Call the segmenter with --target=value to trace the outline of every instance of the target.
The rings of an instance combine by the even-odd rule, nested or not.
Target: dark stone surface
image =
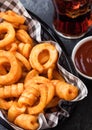
[[[52,1],[50,0],[20,0],[24,5],[26,8],[30,10],[36,14],[41,17],[41,19],[51,26],[52,22],[53,8]]]
[[[3,126],[0,124],[0,130],[9,130],[7,129]]]
[[[82,78],[83,81],[86,85],[88,89],[88,93],[89,92],[87,97],[81,101],[77,103],[76,107],[74,109],[69,118],[66,119],[63,123],[62,125],[60,121],[58,125],[58,126],[52,129],[55,130],[61,130],[59,129],[64,130],[92,130],[92,81],[89,81]],[[52,2],[51,0],[21,0],[21,1],[27,9],[31,10],[32,11],[37,15],[50,26],[52,27],[52,23],[53,9],[54,11],[53,7]],[[72,51],[72,50],[75,45],[76,44],[78,40],[69,40],[62,38],[60,39],[63,41],[66,48],[69,54],[70,56]],[[1,126],[0,124],[0,130],[5,130],[5,129],[1,127]],[[92,34],[92,31],[89,31],[91,32],[85,35],[89,35]]]

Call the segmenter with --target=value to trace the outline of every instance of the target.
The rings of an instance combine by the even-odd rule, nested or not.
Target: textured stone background
[[[53,9],[52,0],[20,0],[24,5],[25,7],[33,12],[42,18],[47,24],[51,25],[52,21]]]

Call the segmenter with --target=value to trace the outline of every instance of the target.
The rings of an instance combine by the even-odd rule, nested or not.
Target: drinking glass
[[[92,19],[90,24],[91,14],[91,10],[92,0],[52,0],[54,7],[55,10],[54,11],[53,26],[56,32],[60,35],[66,38],[70,38],[72,39],[79,38],[85,35],[89,29],[92,23]]]

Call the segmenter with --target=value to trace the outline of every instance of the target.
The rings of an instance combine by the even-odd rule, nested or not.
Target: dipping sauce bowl
[[[77,43],[74,48],[72,52],[72,53],[71,57],[74,64],[75,68],[80,75],[88,79],[91,79],[92,81],[92,36],[87,36],[89,37],[84,38]]]

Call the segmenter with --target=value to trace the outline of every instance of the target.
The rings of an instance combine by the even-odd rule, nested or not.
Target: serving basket
[[[87,91],[86,87],[83,83],[78,77],[78,75],[74,67],[70,57],[69,57],[65,47],[61,40],[58,36],[49,25],[48,25],[32,12],[28,10],[27,11],[28,13],[32,18],[33,19],[39,22],[41,26],[41,41],[52,41],[59,45],[60,49],[61,47],[61,51],[58,61],[58,67],[60,71],[62,70],[63,75],[66,81],[75,84],[73,85],[78,85],[81,91],[77,99],[75,100],[79,100],[78,101],[83,99],[83,98],[87,96]],[[60,113],[59,113],[57,112],[54,116],[54,114],[50,114],[51,118],[54,117],[54,119],[50,120],[51,119],[47,118],[47,122],[46,123],[44,119],[42,127],[42,129],[46,129],[55,127],[58,123],[57,121],[59,121],[59,123],[63,123],[63,122],[71,113],[72,111],[73,113],[73,109],[77,104],[77,102],[71,101],[72,102],[63,100],[59,103],[59,106],[61,109]],[[9,130],[14,130],[14,129],[11,124],[10,126],[9,124],[4,118],[0,117],[0,124],[2,125]],[[11,3],[13,2],[12,6],[13,4],[14,8],[16,3],[16,10],[17,8],[17,3],[13,1],[12,0],[8,0],[9,2],[11,1]],[[61,116],[57,115],[56,116],[57,113]],[[43,120],[43,118],[45,117],[41,116]],[[52,127],[47,127],[50,125]],[[49,118],[49,114],[47,115]],[[2,0],[4,1],[6,0]],[[4,128],[2,129],[4,130]],[[34,30],[34,27],[33,28]],[[47,126],[46,124],[47,123]]]
[[[70,58],[71,57],[69,57],[64,45],[61,40],[58,36],[49,26],[50,25],[48,25],[36,15],[32,12],[28,10],[27,10],[29,14],[30,14],[32,18],[38,21],[41,25],[41,37],[42,41],[46,41],[51,40],[57,42],[59,44],[63,51],[62,53],[63,57],[62,55],[59,59],[59,63],[60,65],[62,60],[62,67],[64,64],[64,68],[69,72],[76,76],[78,76],[76,71]],[[67,110],[69,114],[74,111],[73,110],[73,109],[76,105],[76,103],[65,101],[67,102],[63,101],[65,102],[62,102],[62,108],[63,108]],[[14,130],[13,127],[12,127],[4,120],[0,117],[0,124],[2,125],[9,130]],[[64,123],[62,122],[67,118],[64,116],[62,116],[59,120],[60,123]]]

